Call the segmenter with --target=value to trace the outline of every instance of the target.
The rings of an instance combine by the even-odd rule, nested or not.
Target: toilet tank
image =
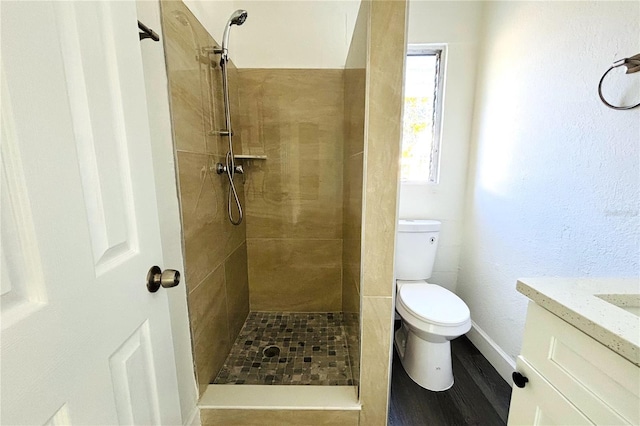
[[[399,220],[397,232],[397,242],[395,256],[395,271],[396,279],[401,280],[425,280],[431,277],[437,248],[439,239],[439,234],[441,222],[434,220]]]

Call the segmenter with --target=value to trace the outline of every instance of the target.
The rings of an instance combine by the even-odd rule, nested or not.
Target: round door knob
[[[527,382],[529,381],[527,377],[523,376],[521,373],[517,372],[513,372],[512,374],[512,378],[515,385],[519,388],[524,388]]]
[[[169,288],[174,287],[178,285],[180,281],[180,272],[176,270],[168,269],[163,271],[157,266],[152,266],[149,271],[147,277],[147,288],[149,292],[155,292],[161,287],[165,288]]]

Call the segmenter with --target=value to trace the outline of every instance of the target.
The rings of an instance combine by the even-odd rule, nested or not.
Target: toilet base
[[[394,333],[394,342],[397,350],[400,356],[401,362],[405,370],[412,380],[422,387],[432,391],[443,391],[453,387],[454,381],[452,366],[450,341],[443,339],[445,341],[439,343],[431,342],[421,339],[413,333],[404,325]]]

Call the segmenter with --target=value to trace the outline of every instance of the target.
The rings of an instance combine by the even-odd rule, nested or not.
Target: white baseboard
[[[512,386],[512,380],[511,376],[515,368],[515,361],[501,348],[472,320],[472,328],[466,335],[469,339],[509,385]]]
[[[200,410],[198,406],[195,406],[184,424],[184,426],[200,426],[201,424],[200,414]]]

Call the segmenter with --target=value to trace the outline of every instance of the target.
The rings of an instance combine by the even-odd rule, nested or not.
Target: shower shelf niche
[[[238,154],[240,155],[236,155],[233,157],[237,160],[267,160],[267,156],[266,155],[262,155]]]

